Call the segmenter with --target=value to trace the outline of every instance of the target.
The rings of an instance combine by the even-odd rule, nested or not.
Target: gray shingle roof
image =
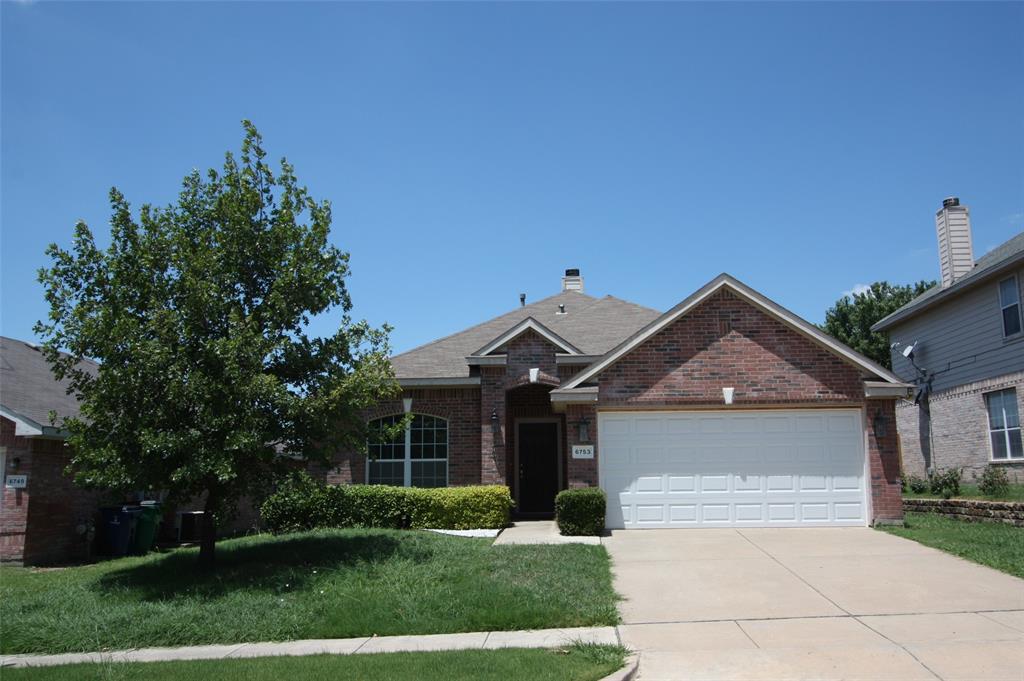
[[[455,378],[469,376],[469,367],[464,359],[528,317],[532,317],[588,355],[603,354],[636,331],[660,315],[658,311],[610,296],[596,298],[577,291],[564,291],[558,294],[518,308],[475,326],[392,357],[391,361],[398,378]],[[559,314],[559,305],[565,305],[565,314]]]
[[[1016,261],[1024,259],[1024,231],[993,249],[977,260],[972,270],[949,286],[944,288],[939,283],[881,320],[871,327],[874,332],[890,328],[896,323],[919,313],[949,296],[963,291],[985,280],[988,276]]]
[[[37,348],[30,344],[16,339],[0,337],[0,406],[16,415],[29,420],[42,427],[51,427],[49,412],[53,409],[58,415],[58,427],[62,418],[77,416],[79,412],[78,400],[66,392],[68,380],[57,381],[43,355]],[[96,371],[98,365],[87,360],[82,363],[88,370]]]

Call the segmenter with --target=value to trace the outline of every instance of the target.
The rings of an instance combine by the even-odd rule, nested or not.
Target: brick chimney
[[[941,274],[941,284],[944,289],[972,270],[974,266],[970,220],[968,207],[960,205],[958,197],[950,197],[943,200],[942,207],[936,214],[936,224]]]
[[[579,269],[565,269],[565,275],[562,279],[562,290],[567,291],[571,290],[583,292],[583,280]]]

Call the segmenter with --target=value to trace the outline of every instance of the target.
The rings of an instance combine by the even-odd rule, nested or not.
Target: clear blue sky
[[[394,324],[393,348],[404,350],[513,308],[521,291],[532,301],[557,292],[563,268],[581,267],[588,288],[665,310],[725,270],[811,321],[820,321],[829,305],[857,284],[938,277],[933,214],[944,196],[956,194],[972,209],[976,256],[1024,229],[1024,4],[328,4],[84,3],[4,2],[2,20],[2,333],[26,339],[46,309],[35,274],[48,241],[66,244],[79,217],[103,234],[108,226],[107,190],[115,184],[136,204],[170,202],[188,170],[220,165],[224,151],[240,146],[242,117],[256,121],[273,156],[287,155],[315,196],[334,202],[334,241],[352,254],[351,288],[358,317]],[[316,319],[313,330],[326,334],[337,320]]]

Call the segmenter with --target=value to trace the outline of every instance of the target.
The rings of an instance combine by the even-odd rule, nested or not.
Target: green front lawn
[[[961,484],[961,493],[954,498],[965,499],[995,501],[1013,501],[1024,502],[1024,484],[1011,484],[1008,493],[1004,495],[996,497],[983,495],[978,489],[977,485],[976,484]],[[909,490],[903,493],[904,498],[916,499],[942,499],[941,495],[937,495],[929,493],[914,493]]]
[[[3,670],[4,681],[132,681],[195,681],[213,679],[220,681],[280,681],[284,679],[357,679],[361,681],[393,681],[409,679],[424,681],[476,680],[483,681],[509,681],[519,679],[533,681],[595,681],[623,666],[626,651],[616,646],[572,646],[561,650],[515,649],[488,651],[477,650],[446,652],[376,654],[341,656],[328,655],[172,662],[87,664]]]
[[[880,526],[882,530],[898,535],[1019,577],[1024,578],[1024,529],[1001,523],[963,521],[931,513],[906,513],[904,526]]]
[[[601,545],[491,546],[490,539],[471,539],[414,531],[349,529],[242,538],[218,543],[218,572],[208,576],[196,575],[194,549],[58,570],[3,568],[0,577],[0,622],[4,623],[0,651],[5,653],[62,652],[240,642],[549,628],[616,624],[618,618],[607,553]]]

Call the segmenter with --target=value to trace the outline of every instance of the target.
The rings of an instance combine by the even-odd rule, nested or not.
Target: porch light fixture
[[[586,417],[581,417],[580,419],[574,422],[578,430],[578,438],[581,443],[587,443],[590,441],[589,432],[589,419]]]
[[[8,463],[8,468],[13,471],[18,469],[20,467],[21,461],[20,457],[13,457]]]
[[[876,438],[886,437],[888,429],[888,418],[883,413],[881,409],[877,409],[872,422],[874,431]]]
[[[538,382],[539,374],[539,368],[529,368],[529,382],[532,384]]]
[[[723,387],[722,390],[724,402],[727,406],[733,404],[735,389],[734,387]]]
[[[413,400],[410,396],[403,399],[404,413],[410,413],[412,409]]]

